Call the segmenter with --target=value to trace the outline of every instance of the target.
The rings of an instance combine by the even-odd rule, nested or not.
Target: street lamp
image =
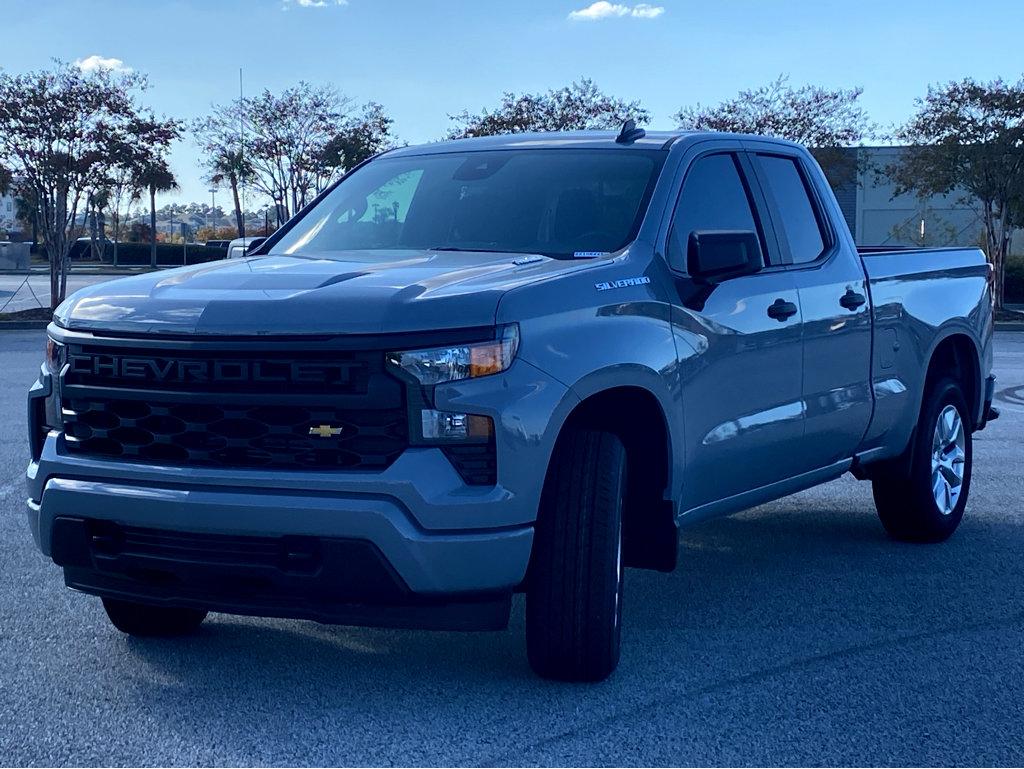
[[[215,238],[216,219],[215,206],[215,198],[216,188],[212,186],[209,190],[211,197],[211,201],[210,218],[212,222],[211,227],[211,239]]]

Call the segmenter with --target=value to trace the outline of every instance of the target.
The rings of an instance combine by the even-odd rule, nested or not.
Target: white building
[[[9,192],[0,196],[0,240],[5,240],[9,231],[15,229],[15,204],[13,195]]]
[[[858,147],[858,173],[856,181],[841,185],[836,195],[857,244],[864,246],[917,246],[934,247],[951,246],[967,247],[983,245],[983,223],[976,200],[963,190],[956,190],[950,194],[921,197],[911,194],[896,195],[895,186],[883,170],[898,162],[902,147]],[[1024,253],[1024,233],[1017,231],[1011,246],[1011,253]]]

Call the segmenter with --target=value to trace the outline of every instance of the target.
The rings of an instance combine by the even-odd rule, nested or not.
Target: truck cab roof
[[[566,132],[534,132],[455,139],[400,148],[384,153],[388,157],[414,156],[452,152],[530,149],[666,149],[680,140],[699,141],[714,139],[726,139],[771,142],[792,146],[799,146],[785,140],[751,135],[706,131],[665,131],[647,130],[642,138],[628,142],[617,142],[618,131],[586,130]]]

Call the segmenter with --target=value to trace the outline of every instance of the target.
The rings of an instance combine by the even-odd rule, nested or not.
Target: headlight
[[[65,361],[65,345],[56,341],[51,338],[47,338],[46,353],[45,361],[47,369],[51,375],[58,376]]]
[[[505,327],[499,339],[480,343],[432,349],[388,353],[388,360],[392,365],[405,371],[424,385],[430,386],[442,383],[485,376],[501,372],[509,368],[517,352],[519,341],[518,326],[511,325]]]

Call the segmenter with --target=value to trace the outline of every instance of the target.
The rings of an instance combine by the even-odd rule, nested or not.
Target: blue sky
[[[238,68],[243,67],[246,91],[279,90],[300,80],[332,85],[358,102],[377,100],[395,117],[398,137],[413,144],[439,138],[448,127],[447,114],[494,104],[502,91],[546,90],[588,76],[610,94],[640,100],[653,112],[653,127],[672,127],[671,115],[683,104],[714,102],[787,73],[794,85],[864,86],[863,103],[875,121],[884,125],[904,120],[928,84],[963,77],[1018,79],[1024,72],[1024,3],[1017,1],[889,0],[790,2],[654,0],[646,4],[610,3],[589,18],[570,17],[593,0],[155,0],[145,2],[112,0],[0,0],[0,16],[4,29],[0,66],[13,73],[47,66],[53,56],[74,62],[92,56],[117,59],[150,77],[151,88],[145,98],[159,113],[189,118],[238,95]],[[166,201],[208,200],[194,148],[187,140],[175,149],[171,161],[184,189]]]

